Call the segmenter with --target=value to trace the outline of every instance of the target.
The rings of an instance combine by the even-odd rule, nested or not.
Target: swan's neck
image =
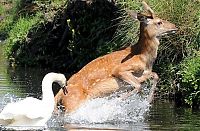
[[[42,85],[42,101],[47,102],[45,103],[50,103],[54,102],[54,95],[52,89],[52,83],[48,84],[43,85],[45,86]]]
[[[58,83],[62,86],[64,86],[66,81],[66,79],[64,75],[63,74],[55,73],[49,73],[43,78],[42,85],[42,93],[43,95],[42,102],[48,106],[47,108],[54,108],[55,101],[54,100],[54,95],[52,90],[52,86],[53,82],[57,82]]]
[[[53,107],[55,102],[54,101],[54,95],[52,89],[52,84],[54,81],[55,80],[51,77],[45,77],[42,82],[42,100],[45,104],[49,105],[53,105]]]

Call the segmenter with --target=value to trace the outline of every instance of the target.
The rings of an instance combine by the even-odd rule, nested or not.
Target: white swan
[[[53,82],[57,82],[60,86],[65,88],[65,92],[66,90],[66,79],[64,75],[63,74],[55,73],[49,73],[43,78],[42,85],[42,96],[43,94],[42,100],[37,99],[32,97],[28,97],[23,100],[19,101],[15,103],[11,103],[7,104],[0,114],[0,125],[6,126],[31,127],[44,127],[47,121],[51,116],[54,109],[54,103],[55,105],[54,99],[54,95],[52,89],[52,84]]]

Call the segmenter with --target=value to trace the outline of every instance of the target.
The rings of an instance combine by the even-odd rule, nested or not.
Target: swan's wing
[[[23,110],[25,116],[31,119],[45,118],[48,113],[47,110],[48,112],[48,107],[44,105],[44,103],[42,101],[35,98],[29,97],[29,98],[24,100],[23,103],[25,106],[26,104],[26,108],[23,108],[24,112]]]
[[[19,101],[15,103],[10,103],[5,106],[3,110],[0,114],[0,119],[6,120],[13,119],[17,116],[25,116],[31,119],[41,118],[45,116],[45,111],[42,104],[41,100],[35,99],[37,98],[27,97],[26,99]]]
[[[16,107],[17,104],[15,103],[10,103],[6,105],[0,114],[0,125],[6,125],[11,124],[13,120],[16,115],[16,113],[15,113],[18,109]]]

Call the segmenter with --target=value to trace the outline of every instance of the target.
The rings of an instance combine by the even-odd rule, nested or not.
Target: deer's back
[[[131,52],[129,51],[131,50],[129,47],[123,50],[117,51],[116,51],[101,57],[99,57],[96,59],[92,61],[82,68],[79,72],[75,74],[68,80],[67,84],[69,85],[69,84],[82,86],[83,88],[88,89],[92,84],[110,77],[112,76],[112,71],[115,66],[120,65],[123,61],[123,59],[127,57]]]

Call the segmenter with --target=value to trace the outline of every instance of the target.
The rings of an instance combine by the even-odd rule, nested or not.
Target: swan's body
[[[28,97],[23,100],[19,101],[15,103],[11,103],[7,104],[3,110],[0,114],[0,125],[9,126],[20,126],[33,127],[44,126],[48,119],[50,119],[51,116],[54,109],[55,104],[54,99],[54,95],[52,89],[52,83],[54,82],[58,82],[58,84],[62,87],[64,87],[66,83],[66,79],[64,75],[63,74],[53,73],[49,73],[43,78],[42,85],[42,93],[43,97],[42,100],[37,99],[32,97]]]

